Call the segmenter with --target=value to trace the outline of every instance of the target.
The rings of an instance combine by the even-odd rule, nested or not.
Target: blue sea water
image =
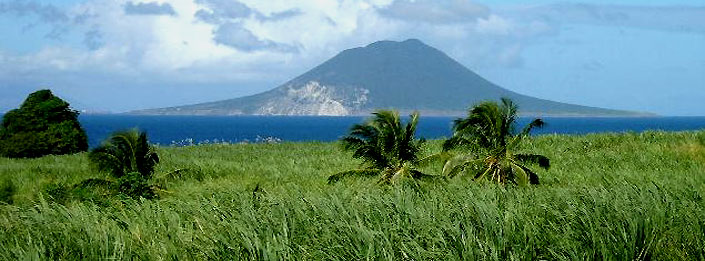
[[[232,143],[243,142],[259,142],[271,140],[282,141],[334,141],[346,134],[351,125],[364,121],[365,117],[265,116],[143,116],[121,115],[81,115],[80,120],[88,135],[90,147],[96,146],[112,132],[123,129],[138,128],[147,131],[151,142],[163,145],[187,145],[203,143],[226,142]],[[584,117],[574,118],[551,117],[543,119],[548,123],[544,128],[535,130],[534,134],[579,134],[605,132],[639,132],[647,130],[662,130],[673,131],[705,129],[705,117],[655,117],[633,118],[596,118]],[[451,128],[454,117],[421,117],[417,135],[429,139],[451,136]],[[519,127],[527,124],[532,118],[519,118]]]

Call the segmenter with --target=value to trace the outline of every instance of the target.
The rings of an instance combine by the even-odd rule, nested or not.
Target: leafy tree
[[[89,158],[99,170],[108,172],[117,179],[117,184],[119,191],[133,197],[141,197],[150,198],[155,195],[148,183],[151,179],[154,171],[154,167],[159,163],[159,158],[154,147],[149,144],[146,133],[134,129],[127,131],[121,131],[114,133],[105,141],[101,145],[90,152]]]
[[[355,124],[351,129],[349,135],[343,138],[342,142],[344,150],[352,151],[354,158],[362,159],[364,168],[360,169],[341,172],[328,177],[329,184],[335,182],[345,176],[352,175],[376,175],[380,176],[379,183],[395,183],[404,177],[419,178],[430,176],[422,173],[415,168],[429,159],[419,159],[419,154],[423,140],[415,139],[415,133],[419,117],[418,113],[411,114],[408,122],[404,126],[397,111],[380,110],[373,113],[374,117],[361,124]]]
[[[471,108],[467,117],[455,120],[453,128],[454,132],[453,136],[443,144],[445,152],[452,149],[465,149],[466,153],[462,153],[451,158],[447,161],[442,172],[450,177],[471,170],[476,170],[475,179],[486,179],[503,184],[510,182],[516,184],[522,185],[539,183],[538,175],[525,165],[530,164],[536,164],[546,170],[550,167],[550,162],[547,157],[535,154],[523,154],[517,153],[523,140],[527,137],[533,128],[542,127],[545,123],[540,119],[535,119],[520,132],[516,134],[515,129],[518,108],[510,99],[502,98],[500,104],[490,101],[481,103]]]
[[[20,108],[9,111],[4,115],[0,131],[0,156],[15,158],[34,158],[52,154],[56,155],[76,153],[88,150],[87,137],[78,120],[78,112],[70,108],[68,103],[53,95],[50,90],[40,90],[29,95]]]

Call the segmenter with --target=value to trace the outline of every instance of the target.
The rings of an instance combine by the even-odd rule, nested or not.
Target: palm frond
[[[443,143],[443,147],[445,151],[456,148],[467,148],[466,155],[479,155],[484,168],[475,175],[475,179],[488,179],[498,183],[513,182],[519,184],[538,183],[538,177],[534,172],[518,163],[527,163],[536,164],[543,168],[548,169],[550,165],[549,159],[545,156],[528,154],[519,154],[515,155],[511,152],[518,148],[521,143],[533,128],[539,128],[544,125],[544,121],[540,119],[535,119],[520,132],[515,134],[515,128],[518,111],[518,105],[508,98],[502,98],[500,103],[490,101],[482,102],[470,108],[467,117],[455,120],[453,128],[454,133],[452,137]],[[459,173],[469,164],[465,159],[457,158],[450,158],[444,166],[443,173],[451,177]]]
[[[361,159],[365,162],[373,166],[378,167],[383,167],[389,164],[386,157],[377,148],[377,144],[372,141],[350,136],[342,138],[342,142],[344,150],[353,151],[353,158]]]
[[[529,175],[529,183],[534,185],[538,185],[539,183],[539,178],[537,174],[533,172],[533,171],[525,166],[524,166],[520,164],[516,164]]]
[[[421,172],[417,170],[412,169],[410,172],[413,178],[417,180],[430,181],[444,181],[448,178],[447,177],[442,175],[436,175],[426,174]]]
[[[116,148],[112,146],[106,146],[105,144],[96,148],[88,155],[89,159],[96,168],[100,171],[108,172],[115,177],[119,177],[123,176],[126,172],[123,166],[122,156]]]
[[[475,147],[477,144],[472,137],[466,137],[463,135],[455,135],[450,138],[444,141],[442,145],[443,152],[444,151],[451,151],[449,150],[464,148],[470,150],[475,150]]]
[[[383,175],[380,179],[379,183],[386,184],[398,184],[400,180],[401,180],[407,177],[411,177],[410,167],[406,166],[402,166],[402,167],[394,169],[388,169],[386,175]]]
[[[529,135],[531,131],[535,128],[542,128],[545,124],[545,123],[542,119],[538,118],[536,119],[535,119],[524,128],[520,134],[520,135],[525,136]]]
[[[484,171],[478,172],[474,178],[473,176],[473,179],[478,180],[480,180],[486,177],[487,175],[495,170],[493,163],[490,163],[490,164],[486,166]]]
[[[136,129],[126,131],[119,131],[114,133],[98,147],[90,152],[89,158],[97,167],[101,171],[106,171],[112,174],[114,177],[119,178],[130,172],[137,172],[146,177],[151,177],[154,167],[159,161],[157,154],[153,146],[148,143],[146,132],[141,132]]]
[[[417,160],[414,163],[415,166],[420,167],[425,167],[437,162],[444,162],[453,157],[453,154],[448,152],[439,152],[441,153],[436,153]]]
[[[458,155],[448,159],[444,165],[442,172],[442,175],[447,176],[451,178],[455,176],[464,170],[470,165],[482,162],[482,160],[474,157],[470,155],[462,154],[464,155]]]
[[[135,147],[135,164],[137,168],[137,171],[148,178],[152,173],[154,169],[155,165],[159,163],[159,158],[153,147],[149,145],[146,132],[141,132],[136,142]]]
[[[128,173],[137,170],[136,162],[133,160],[135,155],[135,148],[137,144],[137,130],[133,130],[126,131],[119,131],[115,133],[111,136],[107,145],[114,146],[114,150],[121,161],[126,173]]]
[[[517,161],[524,163],[535,164],[542,168],[546,169],[547,171],[550,167],[550,159],[542,155],[532,154],[515,154],[514,156]]]
[[[399,159],[404,162],[413,162],[417,160],[418,154],[420,148],[419,143],[422,142],[415,139],[415,134],[419,118],[418,112],[414,112],[414,113],[410,115],[410,119],[407,124],[403,131],[402,139],[398,143]]]
[[[402,136],[402,129],[398,112],[386,110],[380,110],[373,113],[374,116],[370,124],[377,129],[378,135],[376,138],[378,145],[377,149],[381,151],[382,154],[391,155],[396,155],[399,148],[398,143]],[[390,160],[396,160],[396,158],[389,157]]]
[[[520,165],[516,164],[512,164],[511,166],[512,176],[513,176],[511,180],[516,184],[522,186],[524,186],[530,183],[530,174],[523,168]]]
[[[362,159],[367,168],[364,172],[370,173],[369,169],[374,169],[376,174],[380,174],[382,183],[388,183],[393,178],[405,176],[410,176],[409,172],[419,163],[419,154],[423,141],[416,138],[415,134],[420,116],[416,111],[410,115],[409,121],[403,124],[397,111],[381,110],[372,113],[373,117],[360,124],[353,125],[349,134],[340,140],[344,150],[353,151],[353,157]],[[360,170],[352,170],[339,173],[329,177],[329,182],[334,182],[345,176],[360,172]]]
[[[517,117],[518,106],[509,98],[504,97],[500,99],[502,103],[500,110],[500,114],[502,119],[501,128],[501,136],[504,137],[510,136],[514,133],[516,117]],[[502,139],[502,143],[506,144],[506,139]]]

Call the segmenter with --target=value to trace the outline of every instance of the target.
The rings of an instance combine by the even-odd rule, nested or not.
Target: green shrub
[[[70,189],[70,198],[75,200],[86,201],[92,202],[98,205],[105,206],[109,205],[111,201],[111,196],[117,195],[116,188],[116,184],[113,182],[108,180],[97,178],[91,178],[81,181],[80,183],[73,185]]]
[[[149,199],[155,198],[156,195],[149,184],[149,180],[144,177],[143,175],[138,172],[131,172],[124,175],[118,179],[118,191],[123,194],[136,199],[143,197]]]
[[[0,156],[15,158],[34,158],[52,154],[54,155],[69,154],[86,151],[88,147],[87,137],[78,120],[78,112],[70,108],[68,103],[53,95],[50,90],[40,90],[29,95],[19,109],[12,110],[5,114],[0,129]]]
[[[51,183],[43,187],[44,194],[45,192],[48,197],[48,199],[52,201],[60,204],[64,204],[69,198],[71,193],[71,188],[62,183]]]
[[[0,202],[4,202],[8,204],[13,204],[13,197],[16,191],[16,188],[14,184],[11,180],[8,179],[3,181],[0,184]]]
[[[60,204],[65,204],[73,200],[84,201],[88,201],[102,205],[105,203],[110,201],[109,197],[117,194],[118,187],[117,187],[116,183],[108,180],[95,178],[90,178],[73,185],[69,185],[62,183],[50,183],[43,186],[42,191],[47,196],[46,199],[52,202]]]
[[[105,141],[101,145],[90,152],[89,158],[98,170],[108,172],[117,180],[117,187],[119,192],[134,198],[142,197],[147,198],[154,198],[155,194],[150,185],[153,176],[154,168],[159,162],[159,158],[154,147],[149,144],[146,133],[134,129],[127,131],[121,131],[114,133]]]

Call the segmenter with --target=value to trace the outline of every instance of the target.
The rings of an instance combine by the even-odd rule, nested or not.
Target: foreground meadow
[[[162,189],[157,200],[139,200],[103,195],[98,189],[65,195],[60,188],[78,183],[85,179],[106,177],[90,168],[86,154],[15,160],[0,158],[0,179],[10,179],[16,188],[13,205],[0,203],[0,260],[31,259],[279,259],[310,260],[333,259],[445,260],[452,259],[610,259],[703,260],[705,254],[705,131],[697,132],[653,132],[622,134],[596,134],[581,136],[550,135],[533,137],[523,147],[551,158],[551,170],[538,172],[542,184],[528,187],[510,187],[474,182],[465,176],[449,180],[392,186],[376,186],[376,178],[351,177],[332,185],[325,183],[328,176],[339,171],[356,168],[360,163],[334,143],[303,143],[208,145],[174,148],[161,146],[155,181]],[[440,150],[440,141],[430,141],[424,148],[427,154]],[[423,170],[437,175],[442,167],[440,162]]]

